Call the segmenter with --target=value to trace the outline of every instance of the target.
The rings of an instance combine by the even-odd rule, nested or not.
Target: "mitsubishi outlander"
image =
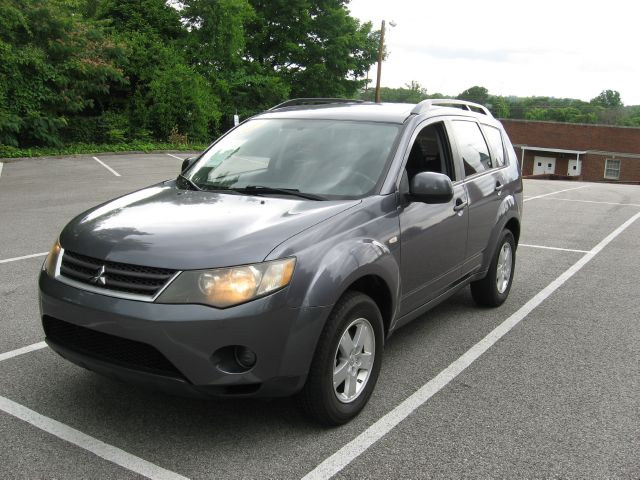
[[[480,306],[497,307],[506,300],[512,284],[523,204],[521,176],[515,152],[503,127],[482,105],[456,100],[426,100],[418,104],[380,104],[338,99],[295,99],[253,117],[226,133],[196,158],[186,160],[178,177],[134,192],[81,213],[64,228],[45,261],[39,280],[40,308],[47,344],[65,358],[92,371],[169,392],[228,397],[298,395],[312,417],[325,424],[336,425],[349,421],[364,408],[378,379],[385,342],[394,331],[467,285]]]

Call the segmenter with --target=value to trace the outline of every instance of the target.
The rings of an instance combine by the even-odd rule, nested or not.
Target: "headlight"
[[[54,244],[48,254],[43,265],[43,268],[49,276],[53,277],[55,276],[58,260],[61,251],[62,250],[58,239]]]
[[[295,267],[295,257],[256,264],[207,270],[191,271],[182,272],[156,300],[160,303],[202,303],[222,308],[240,304],[266,295],[284,287],[289,284]]]

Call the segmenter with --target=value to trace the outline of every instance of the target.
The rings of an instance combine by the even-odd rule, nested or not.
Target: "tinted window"
[[[504,166],[505,162],[504,150],[503,145],[501,133],[498,129],[490,126],[484,125],[484,130],[488,141],[494,154],[495,166],[498,167]]]
[[[453,126],[457,141],[464,164],[465,176],[470,176],[474,174],[482,172],[492,167],[491,159],[487,145],[478,125],[474,122],[466,121],[452,121]]]
[[[513,146],[508,136],[506,135],[505,134],[504,140],[504,144],[506,148],[508,164],[514,164],[518,166],[518,167],[520,171],[520,164],[517,157]]]
[[[409,181],[415,174],[426,171],[440,173],[447,175],[451,180],[455,180],[451,161],[449,144],[444,127],[442,123],[436,123],[424,127],[418,134],[411,148],[407,162],[406,169]]]
[[[397,138],[400,126],[390,124],[323,120],[255,119],[241,125],[212,146],[186,174],[187,178],[203,189],[235,189],[258,185],[271,188],[292,189],[331,198],[349,198],[366,196],[374,191],[382,176]]]

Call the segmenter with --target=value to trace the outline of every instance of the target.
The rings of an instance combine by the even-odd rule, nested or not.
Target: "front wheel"
[[[485,278],[471,283],[471,292],[474,300],[479,306],[494,307],[500,306],[507,298],[511,288],[515,266],[515,257],[516,253],[514,236],[510,230],[504,229],[499,237],[498,246],[495,252],[488,272]]]
[[[361,293],[352,291],[346,293],[338,302],[334,308],[321,335],[305,386],[301,394],[301,400],[308,413],[322,424],[329,425],[341,425],[355,417],[365,406],[375,386],[380,369],[382,356],[384,331],[382,317],[376,303],[369,297]]]

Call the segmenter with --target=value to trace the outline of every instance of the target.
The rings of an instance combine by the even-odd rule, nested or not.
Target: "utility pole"
[[[381,69],[383,56],[384,46],[385,24],[385,20],[382,20],[381,29],[380,41],[379,46],[378,56],[377,75],[375,95],[375,102],[380,104],[381,100],[380,95]]]

